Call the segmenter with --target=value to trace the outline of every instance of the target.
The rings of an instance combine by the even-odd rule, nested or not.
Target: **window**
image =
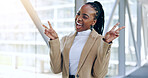
[[[51,78],[60,78],[62,74],[56,75],[52,74],[51,71],[49,61],[50,61],[49,56],[49,49],[45,42],[38,31],[36,27],[31,19],[20,1],[21,0],[5,0],[0,2],[0,8],[2,12],[0,12],[0,22],[1,20],[0,27],[0,77],[5,78]],[[67,34],[74,30],[74,0],[30,0],[31,3],[35,9],[41,20],[43,24],[47,25],[47,21],[50,21],[53,27],[57,32],[60,38],[66,34]]]

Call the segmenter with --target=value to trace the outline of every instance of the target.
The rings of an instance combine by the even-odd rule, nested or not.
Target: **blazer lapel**
[[[69,52],[74,40],[76,33],[75,31],[75,33],[69,36],[68,37],[66,41],[66,44],[63,52],[64,58],[63,56],[65,64],[66,67],[65,67],[68,75],[69,73]]]
[[[86,58],[90,51],[90,50],[94,43],[97,37],[96,37],[98,33],[94,30],[93,30],[89,36],[87,42],[86,42],[81,54],[80,61],[79,59],[79,64],[77,70],[77,74],[85,61]]]

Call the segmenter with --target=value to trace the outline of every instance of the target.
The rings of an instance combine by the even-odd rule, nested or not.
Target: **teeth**
[[[75,22],[79,25],[83,25],[81,24],[77,22]]]

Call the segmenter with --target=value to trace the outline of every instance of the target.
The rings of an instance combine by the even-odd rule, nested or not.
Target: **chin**
[[[80,29],[76,29],[76,32],[81,32],[81,30]]]

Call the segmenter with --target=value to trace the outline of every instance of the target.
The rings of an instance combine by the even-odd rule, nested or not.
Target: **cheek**
[[[84,22],[84,27],[86,28],[90,28],[91,24],[90,22]]]
[[[85,23],[85,28],[90,28],[90,27],[93,23],[92,19],[91,21],[85,21],[85,22],[84,25]]]
[[[75,17],[75,22],[77,20],[78,16],[77,14]]]
[[[92,22],[90,21],[85,21],[85,23],[84,23],[87,27],[92,25]]]

